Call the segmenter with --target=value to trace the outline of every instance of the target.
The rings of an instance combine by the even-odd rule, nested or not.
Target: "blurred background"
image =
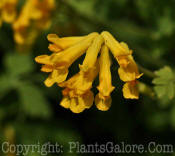
[[[37,18],[32,17],[30,23],[24,24],[27,15],[32,14],[33,10],[22,11],[28,0],[19,0],[15,2],[12,0],[1,0],[0,3],[0,64],[1,68],[0,75],[0,145],[6,140],[12,144],[43,144],[49,142],[54,145],[56,142],[63,146],[64,153],[47,155],[82,155],[75,152],[70,154],[68,142],[73,141],[74,142],[78,141],[82,144],[105,144],[110,141],[117,145],[124,141],[127,144],[142,144],[146,147],[151,140],[157,144],[168,144],[175,145],[175,102],[174,98],[175,90],[175,78],[174,73],[175,65],[174,61],[175,57],[175,50],[174,45],[175,39],[175,0],[170,0],[166,1],[162,0],[61,0],[55,0],[54,5],[47,9],[48,4],[38,5],[44,10],[44,14],[38,23]],[[118,66],[114,59],[111,69],[113,80],[113,84],[116,88],[112,94],[112,106],[108,111],[104,112],[98,110],[94,107],[79,114],[75,114],[61,107],[58,103],[62,100],[61,89],[55,85],[50,88],[45,87],[43,82],[48,75],[40,71],[40,66],[34,60],[35,57],[42,54],[50,54],[48,47],[47,34],[54,33],[61,37],[86,35],[92,32],[100,32],[104,30],[109,31],[117,40],[126,42],[133,51],[134,57],[144,75],[140,80],[139,88],[140,92],[140,96],[139,100],[127,100],[123,98],[122,91],[122,87],[123,83],[119,80],[117,72]],[[7,8],[9,14],[15,11],[14,20],[10,21],[6,20],[4,13]],[[71,68],[71,74],[76,73],[78,65],[81,61],[80,58]],[[166,153],[158,153],[143,153],[143,155],[169,155]],[[27,152],[27,156],[40,156],[40,153]],[[16,154],[4,153],[0,150],[0,155],[5,155],[12,156]],[[18,33],[23,37],[22,41],[14,34]],[[47,19],[42,26],[38,26],[43,19]],[[20,24],[25,31],[19,31]],[[10,4],[5,5],[5,1],[13,2]],[[18,20],[18,26],[15,27],[16,20]],[[97,88],[92,90],[97,94]],[[97,155],[99,154],[83,154],[85,155]],[[119,154],[109,154],[112,155],[121,155]],[[43,4],[47,1],[43,0]],[[21,23],[19,18],[21,16]]]

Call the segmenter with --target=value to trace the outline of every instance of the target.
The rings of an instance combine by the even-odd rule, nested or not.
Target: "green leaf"
[[[157,95],[159,98],[163,97],[166,92],[167,88],[164,86],[155,86],[154,89],[157,94]]]
[[[42,90],[35,86],[36,85],[30,84],[25,83],[21,85],[20,85],[18,89],[22,106],[23,110],[27,114],[31,116],[45,118],[49,118],[51,115],[51,111],[49,105],[49,104],[44,96],[43,97]]]
[[[18,53],[12,52],[14,53],[10,53],[5,56],[4,61],[5,67],[7,68],[7,72],[11,75],[16,76],[18,76],[22,74],[28,73],[32,71],[34,66],[33,64],[33,60],[31,59],[30,55],[26,55]]]
[[[168,99],[172,99],[174,97],[175,91],[175,78],[173,72],[171,68],[167,66],[165,66],[165,67],[155,72],[155,73],[157,77],[153,79],[152,83],[155,84],[154,89],[156,93],[159,98],[163,98],[164,96],[170,98]]]
[[[174,75],[170,67],[166,66],[161,69],[155,72],[156,76],[157,76],[153,81],[154,84],[164,84],[168,83],[174,79]]]

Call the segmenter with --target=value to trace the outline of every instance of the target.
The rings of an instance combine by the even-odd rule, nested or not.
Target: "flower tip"
[[[60,103],[61,106],[67,109],[70,108],[70,99],[67,97],[63,97],[62,101]]]
[[[144,73],[142,73],[140,74],[136,77],[138,79],[144,75]]]
[[[137,86],[136,82],[137,83],[138,82],[132,81],[130,82],[128,82],[124,84],[123,89],[122,88],[124,98],[129,99],[139,99],[139,94]]]
[[[35,61],[38,63],[42,63],[41,64],[45,62],[45,60],[50,56],[46,55],[42,55],[35,57]]]
[[[107,31],[102,31],[101,34],[102,36],[106,34],[111,34]]]
[[[54,40],[52,39],[59,38],[56,34],[55,34],[48,34],[47,37],[48,41],[52,42]]]
[[[45,86],[47,87],[51,87],[54,83],[54,81],[53,81],[48,77],[44,82]]]
[[[110,96],[104,99],[102,99],[98,96],[100,95],[98,93],[95,98],[95,104],[97,108],[98,109],[102,111],[106,111],[109,110],[109,109],[111,105],[112,100]]]

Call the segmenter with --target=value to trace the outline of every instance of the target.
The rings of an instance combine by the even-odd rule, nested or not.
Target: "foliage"
[[[5,141],[9,141],[18,144],[36,144],[39,142],[42,144],[49,142],[53,144],[57,142],[64,146],[64,152],[59,155],[70,155],[68,142],[73,141],[80,141],[80,143],[89,144],[113,142],[117,144],[123,141],[130,144],[142,144],[147,145],[149,141],[154,141],[158,144],[175,144],[174,136],[175,132],[175,104],[174,100],[175,92],[175,76],[174,72],[175,68],[174,60],[175,56],[174,40],[175,34],[175,0],[166,1],[162,0],[149,0],[145,1],[141,0],[77,0],[56,0],[56,8],[51,17],[51,26],[46,30],[41,31],[32,45],[19,48],[14,41],[13,34],[12,25],[4,22],[0,28],[0,64],[1,68],[0,75],[0,144]],[[140,71],[144,73],[143,77],[139,81],[141,82],[139,88],[141,93],[139,100],[124,100],[120,91],[123,84],[118,80],[117,71],[117,64],[113,63],[111,68],[113,75],[113,84],[116,88],[112,94],[112,105],[109,111],[105,112],[98,111],[94,108],[87,110],[81,114],[74,114],[58,105],[61,99],[61,89],[57,87],[47,88],[44,86],[43,82],[47,75],[40,72],[40,67],[34,62],[34,58],[42,53],[48,54],[48,42],[46,36],[50,33],[56,33],[59,37],[66,36],[76,36],[85,35],[91,32],[99,32],[106,30],[112,33],[117,40],[127,42],[129,46],[133,51],[134,58],[140,67]],[[82,61],[79,59],[76,66],[71,66],[70,74],[77,70],[78,66]],[[24,0],[20,0],[17,9],[19,12],[24,4]],[[38,156],[41,154],[29,152],[28,156]],[[142,153],[146,156],[152,154],[148,153]],[[151,155],[160,155],[158,152]],[[4,154],[0,149],[0,155]]]

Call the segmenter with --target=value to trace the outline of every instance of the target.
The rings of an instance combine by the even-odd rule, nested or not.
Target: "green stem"
[[[151,78],[155,78],[156,76],[154,72],[150,71],[150,70],[145,68],[140,65],[138,65],[140,72],[141,72],[145,75]]]

